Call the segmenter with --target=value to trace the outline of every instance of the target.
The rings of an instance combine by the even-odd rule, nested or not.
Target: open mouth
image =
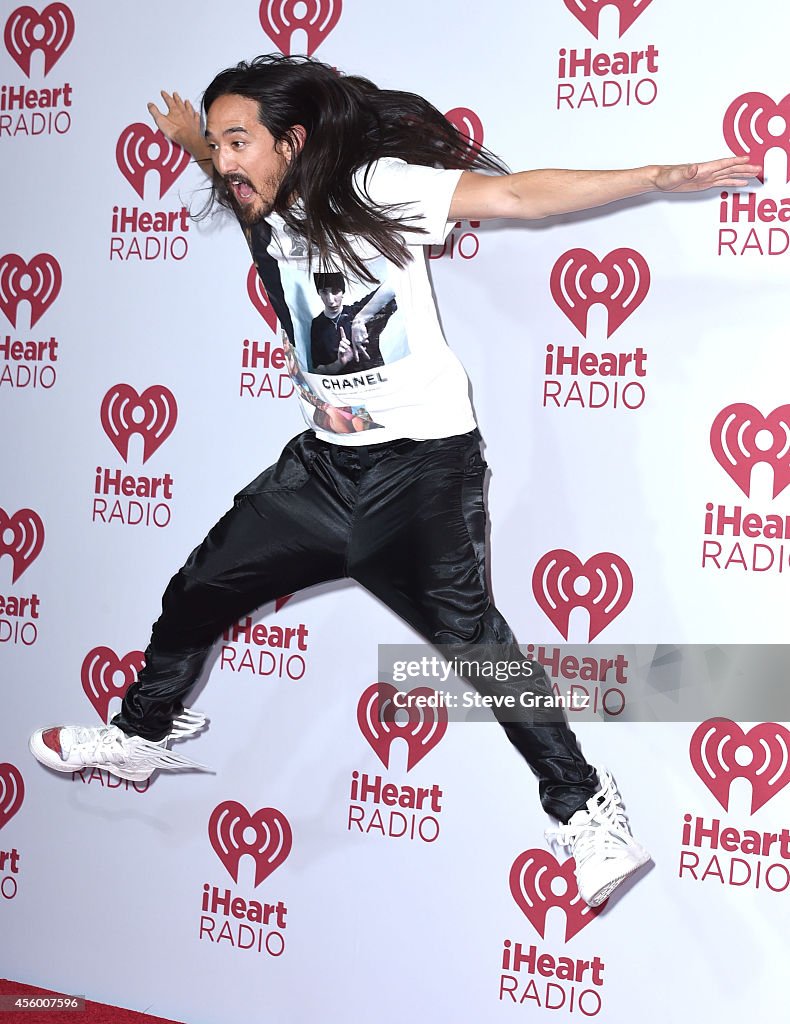
[[[225,178],[226,184],[237,200],[241,203],[249,203],[257,193],[250,182],[248,180],[237,175],[233,175]]]

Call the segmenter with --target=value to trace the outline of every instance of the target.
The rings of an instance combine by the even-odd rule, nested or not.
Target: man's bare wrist
[[[661,165],[648,165],[639,169],[644,183],[644,191],[659,191],[657,183],[659,174],[661,170]]]

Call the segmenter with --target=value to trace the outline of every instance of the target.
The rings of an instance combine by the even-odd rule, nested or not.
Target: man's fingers
[[[753,177],[762,175],[763,171],[763,167],[759,165],[746,164],[748,165],[739,164],[727,169],[730,175]]]
[[[707,168],[712,171],[725,170],[745,161],[745,156],[733,156],[731,157],[723,158],[713,161],[707,162]]]
[[[657,187],[663,191],[674,192],[700,191],[708,188],[723,187],[743,188],[749,186],[749,178],[762,177],[763,169],[760,165],[750,163],[746,156],[733,156],[713,161],[665,166],[656,180]]]
[[[743,156],[735,156],[715,161],[711,161],[706,167],[707,171],[715,176],[719,175],[756,176],[762,173],[762,166],[749,162],[747,157]]]
[[[147,104],[147,108],[157,126],[159,126],[160,122],[164,117],[164,115],[154,103],[152,102]]]
[[[735,156],[728,158],[726,158],[718,162],[721,167],[731,168],[743,164],[744,168],[754,169],[760,166],[745,162],[748,158],[744,155],[740,156]]]

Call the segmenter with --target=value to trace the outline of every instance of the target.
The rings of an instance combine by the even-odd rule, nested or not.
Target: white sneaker
[[[173,721],[171,732],[164,739],[154,742],[138,736],[129,736],[114,725],[95,727],[64,726],[38,730],[30,737],[29,748],[38,761],[48,767],[61,772],[73,772],[88,768],[99,768],[123,779],[134,781],[145,781],[158,769],[191,769],[205,771],[209,769],[181,755],[168,750],[167,745],[171,740],[183,739],[197,734],[207,726],[207,720],[201,713],[186,709]]]
[[[587,802],[586,807],[576,812],[567,825],[545,831],[546,839],[571,849],[575,864],[575,873],[580,896],[590,907],[597,907],[607,899],[617,886],[651,859],[649,852],[633,838],[616,784],[607,769],[597,769],[600,785],[599,791]]]

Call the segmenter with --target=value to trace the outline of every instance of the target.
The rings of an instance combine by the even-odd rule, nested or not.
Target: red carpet
[[[33,998],[43,996],[57,996],[62,994],[5,980],[0,980],[0,1024],[184,1024],[100,1003],[86,1001],[84,1011],[74,1010],[16,1010],[7,1008],[9,997]]]

